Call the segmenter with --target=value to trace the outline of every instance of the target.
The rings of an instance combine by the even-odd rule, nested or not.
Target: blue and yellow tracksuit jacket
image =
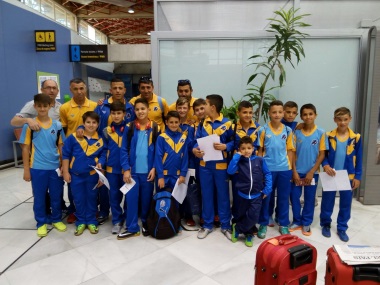
[[[242,137],[247,136],[251,137],[252,141],[253,141],[253,145],[257,151],[258,146],[257,143],[257,136],[258,136],[257,132],[260,127],[260,125],[256,122],[251,121],[251,124],[246,132],[243,128],[241,124],[239,119],[236,124],[233,124],[231,128],[235,133],[235,127],[236,127],[236,133],[234,138],[233,136],[234,144],[234,150],[237,150],[239,142]]]
[[[122,141],[122,145],[120,151],[120,160],[121,166],[123,171],[131,170],[131,173],[135,173],[136,169],[135,167],[136,163],[136,146],[138,139],[138,130],[135,123],[134,128],[133,135],[131,139],[130,146],[127,138],[128,134],[128,131],[130,127],[130,122],[124,130]],[[148,170],[150,171],[154,166],[154,160],[155,146],[153,142],[153,121],[150,121],[150,128],[146,130],[148,137],[149,135],[148,146]],[[158,133],[159,135],[160,129],[158,125]],[[130,149],[128,154],[128,148]]]
[[[195,166],[195,157],[193,153],[192,152],[193,147],[196,141],[195,140],[195,125],[187,122],[185,123],[180,124],[180,127],[183,133],[187,135],[186,143],[188,151],[188,156],[189,168],[194,168]]]
[[[362,172],[362,142],[361,135],[354,132],[349,128],[349,137],[347,141],[346,156],[344,165],[344,169],[346,169],[349,175],[350,180],[354,179],[361,180]],[[334,167],[335,155],[337,143],[337,129],[326,133],[327,137],[328,137],[329,149],[326,156],[322,163],[322,166],[328,165],[333,168]]]
[[[112,97],[109,98],[105,100],[104,99],[103,105],[97,106],[94,111],[100,116],[99,128],[99,132],[103,131],[104,128],[111,125],[112,121],[112,119],[110,115],[111,111],[110,110],[110,104],[114,102],[113,101]],[[133,105],[128,102],[125,102],[126,112],[124,119],[126,123],[133,121],[135,118],[134,108]]]
[[[120,149],[122,145],[123,134],[125,127],[125,120],[121,124],[117,125],[113,123],[109,126],[103,129],[103,135],[106,152],[106,164],[101,166],[106,169],[106,172],[116,174],[122,174],[122,168],[120,162]]]
[[[223,159],[219,161],[209,161],[205,162],[202,158],[200,161],[200,166],[202,166],[213,169],[226,170],[227,168],[227,152],[234,150],[234,141],[231,139],[233,135],[232,122],[225,118],[221,115],[213,122],[208,116],[201,125],[201,122],[197,128],[196,139],[208,136],[213,134],[217,134],[220,138],[220,143],[226,144],[227,149],[223,151]],[[194,146],[194,149],[198,147],[197,142]]]
[[[75,133],[73,133],[65,140],[64,145],[62,149],[62,160],[69,159],[69,169],[71,173],[78,174],[83,174],[88,173],[92,174],[96,171],[90,166],[96,166],[97,163],[105,164],[106,158],[106,154],[104,150],[104,143],[102,137],[101,139],[96,132],[93,137],[89,139],[85,136],[81,139],[77,138]]]
[[[188,169],[188,152],[186,142],[187,136],[186,132],[178,131],[173,132],[168,128],[166,128],[166,131],[157,138],[156,146],[155,161],[155,165],[158,179],[163,178],[166,176],[173,176],[177,177],[182,176],[186,177]],[[166,180],[164,184],[167,184]]]

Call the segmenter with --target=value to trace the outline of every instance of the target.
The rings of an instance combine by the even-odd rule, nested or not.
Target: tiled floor
[[[74,226],[69,224],[67,233],[60,233],[53,228],[45,238],[37,238],[33,213],[33,199],[30,185],[22,180],[22,169],[13,168],[0,171],[0,284],[40,284],[103,284],[162,284],[166,285],[179,284],[206,285],[229,284],[253,284],[254,274],[255,254],[261,240],[254,239],[254,247],[248,249],[242,241],[234,244],[228,241],[218,229],[203,240],[197,239],[196,232],[183,232],[174,238],[167,240],[156,240],[150,237],[137,237],[121,241],[111,234],[111,223],[108,222],[100,227],[99,235],[91,235],[88,230],[80,237],[73,236]],[[349,232],[351,244],[363,244],[378,245],[380,238],[380,206],[365,206],[354,200]],[[297,232],[299,236],[312,243],[318,250],[317,268],[318,272],[318,284],[323,284],[325,265],[325,253],[332,244],[342,244],[334,232],[330,240],[322,237],[318,223],[319,207],[317,207],[313,227],[313,234],[308,238]],[[268,237],[279,235],[275,227],[268,230]]]

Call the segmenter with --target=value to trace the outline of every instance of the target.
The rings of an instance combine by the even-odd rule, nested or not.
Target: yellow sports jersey
[[[190,102],[190,108],[187,116],[187,120],[196,123],[194,122],[199,122],[198,118],[197,117],[194,113],[193,106],[194,101],[198,99],[199,98],[195,98],[193,96]],[[169,111],[176,111],[176,102],[175,102],[169,106]]]
[[[162,132],[165,130],[165,124],[163,119],[163,115],[166,116],[169,110],[169,108],[165,99],[161,97],[160,97],[153,93],[153,96],[151,101],[149,101],[149,107],[150,109],[148,114],[148,118],[158,124]],[[134,105],[135,101],[139,98],[141,98],[141,94],[137,96],[132,98],[129,102],[130,104]],[[161,108],[162,105],[163,111]]]
[[[66,138],[77,130],[78,126],[83,125],[82,115],[88,111],[94,111],[97,105],[97,103],[86,98],[84,104],[80,106],[72,99],[61,106],[60,111],[60,119],[63,128],[67,128]]]

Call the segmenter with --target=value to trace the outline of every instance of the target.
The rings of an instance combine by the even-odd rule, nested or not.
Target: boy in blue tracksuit
[[[31,131],[27,123],[24,125],[19,142],[23,144],[22,148],[22,152],[24,171],[23,179],[29,183],[31,180],[34,199],[33,209],[35,218],[37,222],[37,236],[42,237],[47,236],[47,229],[48,217],[46,213],[46,201],[45,197],[48,189],[49,191],[52,211],[51,220],[54,227],[61,232],[66,231],[66,225],[62,223],[61,216],[61,202],[63,190],[63,179],[58,174],[57,170],[60,166],[60,152],[62,144],[62,136],[64,139],[64,134],[61,123],[50,118],[48,114],[51,104],[51,99],[48,95],[42,94],[38,94],[34,96],[34,107],[37,112],[36,120],[40,126],[40,131]]]
[[[268,196],[272,190],[272,175],[262,157],[255,156],[253,142],[251,137],[246,136],[239,139],[238,152],[235,153],[228,167],[227,171],[230,175],[234,175],[237,177],[235,187],[240,198],[238,212],[237,216],[235,218],[236,223],[232,224],[232,233],[231,242],[237,242],[240,232],[246,236],[245,243],[247,247],[252,247],[253,243],[253,229],[258,221],[262,200]]]
[[[232,123],[220,113],[223,106],[223,97],[216,94],[206,96],[206,100],[205,113],[207,117],[198,126],[196,134],[197,139],[214,134],[220,136],[220,143],[213,143],[214,149],[222,151],[223,159],[216,161],[203,161],[204,151],[199,148],[197,143],[194,145],[193,152],[195,156],[201,159],[199,170],[202,193],[202,216],[204,220],[204,225],[198,233],[197,237],[201,239],[206,238],[208,234],[212,232],[213,228],[214,214],[214,193],[217,197],[218,211],[221,224],[221,232],[229,239],[231,239],[231,230],[230,221],[231,217],[229,193],[229,180],[227,172],[227,152],[233,150],[233,142],[231,139],[233,131],[231,127]]]
[[[105,146],[107,153],[107,159],[105,167],[106,171],[106,176],[109,182],[110,187],[109,192],[110,203],[112,215],[112,220],[113,226],[111,230],[112,234],[119,234],[120,231],[125,219],[125,215],[121,206],[120,205],[123,199],[123,193],[119,190],[123,185],[123,175],[120,160],[120,149],[122,145],[123,133],[126,126],[125,119],[125,105],[118,101],[116,101],[110,104],[110,116],[112,120],[111,124],[103,129],[103,135]]]
[[[146,223],[154,188],[155,169],[154,164],[155,142],[160,130],[158,124],[148,119],[149,109],[149,102],[144,98],[138,98],[135,102],[135,110],[136,120],[128,124],[123,133],[122,145],[120,151],[120,163],[124,172],[122,180],[126,183],[131,183],[132,178],[136,183],[126,195],[127,214],[126,221],[126,230],[118,234],[117,239],[122,240],[131,237],[140,236],[140,228],[138,224],[139,206],[139,201],[141,202],[140,207],[142,226],[142,232],[145,237],[149,235]]]
[[[362,174],[362,142],[360,134],[356,133],[348,127],[352,117],[349,109],[345,107],[341,107],[334,111],[334,121],[337,125],[336,129],[327,133],[329,148],[322,163],[324,171],[331,176],[335,176],[335,170],[347,170],[353,190],[359,187]],[[351,214],[352,192],[350,189],[345,191],[340,191],[339,211],[337,219],[337,232],[339,237],[342,241],[346,242],[350,239],[346,233],[348,227],[348,223]],[[333,211],[336,191],[323,191],[322,196],[320,220],[320,224],[322,227],[322,235],[326,237],[331,237],[331,231],[330,231],[332,219],[331,218]]]
[[[290,232],[301,229],[303,234],[307,236],[311,235],[310,225],[313,223],[315,198],[318,181],[318,170],[325,156],[325,152],[328,146],[324,130],[319,128],[315,124],[315,120],[317,116],[316,107],[312,104],[306,104],[301,107],[300,111],[301,117],[303,121],[302,128],[294,131],[294,139],[296,146],[296,157],[293,163],[293,180],[290,198],[292,203],[293,221],[289,228]],[[304,188],[304,206],[301,212],[301,204],[300,199],[302,192],[302,188]]]
[[[173,189],[178,178],[178,184],[184,183],[188,168],[188,152],[186,143],[187,137],[187,132],[182,132],[180,125],[180,117],[177,111],[169,111],[165,119],[166,126],[165,133],[162,133],[157,139],[155,157],[155,164],[158,180],[158,187],[157,192],[166,187]]]
[[[74,235],[78,236],[82,234],[87,227],[93,235],[98,233],[98,222],[96,218],[97,206],[98,186],[101,184],[95,170],[90,166],[95,166],[100,169],[105,165],[105,156],[103,139],[98,135],[97,131],[99,124],[99,117],[97,113],[93,111],[89,111],[83,114],[84,138],[77,138],[75,133],[71,134],[65,141],[62,152],[62,168],[64,180],[68,183],[71,183],[72,192],[76,209],[76,228]]]
[[[292,177],[292,163],[295,149],[293,141],[293,137],[292,130],[280,122],[283,117],[283,103],[278,100],[270,102],[269,112],[270,122],[260,128],[258,143],[259,147],[258,155],[263,156],[269,169],[272,173],[272,191],[277,190],[277,202],[278,212],[279,230],[281,234],[289,234],[288,226],[290,222],[289,219],[289,199],[291,188],[290,181]],[[265,238],[268,224],[269,224],[269,207],[270,199],[263,201],[259,222],[260,225],[258,233],[258,238]]]

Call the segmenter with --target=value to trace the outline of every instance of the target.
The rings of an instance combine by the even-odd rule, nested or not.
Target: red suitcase
[[[315,285],[317,276],[316,267],[317,252],[315,247],[294,235],[283,235],[271,239],[265,240],[259,247],[256,254],[255,277],[255,285]]]
[[[342,262],[339,256],[332,247],[327,250],[327,257],[325,277],[325,285],[380,285],[380,264],[369,265],[367,264],[350,266]]]

